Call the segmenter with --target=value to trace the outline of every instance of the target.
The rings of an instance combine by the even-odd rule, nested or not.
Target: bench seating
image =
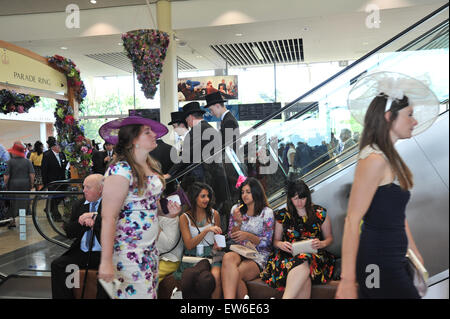
[[[270,287],[264,282],[260,278],[247,282],[247,286],[250,299],[267,299],[271,298],[280,299],[283,293],[275,289]],[[339,281],[330,281],[328,284],[312,285],[311,299],[332,299],[334,298]],[[158,290],[158,299],[170,299],[173,290],[176,286],[180,291],[181,289],[180,281],[175,279],[173,275],[169,275],[160,282]]]

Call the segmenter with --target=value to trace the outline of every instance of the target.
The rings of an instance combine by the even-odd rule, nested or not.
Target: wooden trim
[[[64,100],[67,101],[68,99],[67,95],[59,95],[48,91],[29,88],[21,86],[12,85],[10,84],[0,83],[0,89],[5,89],[11,91],[15,91],[15,92],[29,95],[33,95],[41,97],[52,98],[60,100]]]
[[[0,48],[4,48],[15,52],[33,59],[46,65],[51,67],[61,73],[63,73],[60,69],[55,67],[48,62],[47,58],[41,56],[36,53],[29,50],[4,41],[0,40]]]

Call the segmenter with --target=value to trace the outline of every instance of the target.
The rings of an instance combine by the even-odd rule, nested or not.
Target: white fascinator
[[[421,81],[407,75],[399,73],[382,71],[370,74],[358,80],[351,89],[348,96],[348,106],[352,115],[360,124],[364,125],[364,118],[367,110],[370,104],[375,97],[381,95],[386,97],[385,112],[389,111],[394,100],[401,100],[406,95],[410,104],[413,108],[413,117],[417,120],[418,124],[412,133],[414,135],[420,134],[433,124],[439,114],[439,100],[430,88]]]

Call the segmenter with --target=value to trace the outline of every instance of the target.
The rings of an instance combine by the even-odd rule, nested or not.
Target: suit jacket
[[[85,213],[90,211],[90,204],[84,204],[86,200],[84,197],[80,200],[76,201],[73,205],[70,220],[62,226],[66,233],[68,238],[72,239],[75,238],[75,240],[69,249],[65,254],[68,254],[74,251],[82,251],[80,247],[82,238],[85,232],[91,228],[84,226],[79,224],[78,220],[81,215]],[[93,230],[96,237],[100,243],[101,227],[101,211],[102,203],[101,201],[97,209],[98,214],[95,220],[94,226]]]
[[[61,180],[66,180],[66,171],[67,161],[65,156],[62,151],[59,154],[61,161],[61,166],[59,163],[55,155],[52,150],[47,150],[49,151],[44,152],[41,167],[41,171],[43,180],[43,184],[46,185],[52,181]]]
[[[154,150],[150,152],[150,156],[157,160],[161,165],[162,172],[163,174],[167,174],[174,164],[172,160],[170,155],[171,151],[175,154],[177,153],[174,147],[164,142],[164,141],[160,139],[155,142],[157,142],[157,146]]]
[[[227,145],[225,144],[231,142],[230,140],[226,140],[226,129],[232,129],[237,131],[238,135],[237,137],[233,135],[233,143],[232,147],[230,144],[230,146],[237,154],[237,150],[239,147],[240,142],[237,142],[237,138],[239,137],[239,126],[238,122],[231,112],[227,112],[221,122],[220,127],[220,131],[222,138],[222,146],[223,146]]]
[[[192,128],[186,136],[183,143],[183,152],[189,151],[189,159],[183,159],[183,155],[181,162],[174,165],[172,167],[169,171],[170,177],[174,177],[179,173],[193,163],[195,158],[197,165],[199,154],[202,164],[198,167],[203,170],[204,178],[202,181],[206,183],[212,187],[215,193],[216,203],[219,204],[229,197],[229,193],[226,176],[222,163],[216,163],[213,161],[210,163],[205,163],[202,157],[203,151],[215,138],[221,138],[219,132],[210,125],[206,121],[202,120],[196,127]],[[185,184],[189,185],[192,182],[197,180],[192,173],[186,174],[183,180],[191,178],[191,180]],[[216,134],[212,136],[202,135],[207,130],[210,132],[215,132]],[[194,134],[194,130],[200,130],[201,134],[204,139]],[[216,150],[212,146],[209,155],[213,155]],[[193,139],[197,137],[197,141]],[[182,187],[186,190],[186,187]]]
[[[103,160],[107,157],[107,152],[105,151],[99,151],[95,150],[92,155],[93,165],[93,173],[95,174],[99,174],[104,175],[108,163]]]

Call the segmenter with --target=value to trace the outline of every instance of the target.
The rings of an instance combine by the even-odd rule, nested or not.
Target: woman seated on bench
[[[287,208],[279,210],[275,215],[276,221],[273,247],[278,248],[272,253],[265,269],[261,276],[263,280],[272,287],[280,290],[284,290],[283,299],[309,299],[311,294],[311,283],[325,283],[331,279],[334,269],[335,257],[323,249],[332,243],[333,239],[330,218],[327,218],[326,209],[318,205],[313,205],[311,199],[311,192],[306,184],[302,180],[288,183],[287,198]],[[319,251],[316,253],[301,253],[293,257],[293,244],[292,243],[313,238],[311,246]]]
[[[214,235],[223,233],[220,224],[220,218],[219,213],[212,208],[214,204],[214,193],[211,187],[204,183],[194,182],[188,191],[188,195],[191,206],[191,210],[185,213],[180,216],[180,228],[185,248],[184,255],[189,256],[197,256],[207,258],[211,258],[213,249],[220,249],[215,242]],[[211,296],[214,299],[219,299],[221,296],[220,272],[221,262],[213,262],[211,272],[215,280],[216,286]],[[179,269],[177,271],[178,275],[186,269],[195,265],[182,262]]]
[[[267,198],[260,182],[254,178],[249,178],[240,185],[240,198],[243,204],[240,208],[237,205],[233,206],[229,224],[228,237],[238,244],[243,245],[249,242],[253,244],[258,252],[255,259],[249,259],[245,258],[233,251],[226,253],[223,258],[222,267],[222,282],[224,298],[228,299],[232,299],[236,298],[243,299],[248,292],[245,282],[257,278],[265,266],[268,258],[272,249],[272,243],[274,223],[273,211],[268,206]]]

